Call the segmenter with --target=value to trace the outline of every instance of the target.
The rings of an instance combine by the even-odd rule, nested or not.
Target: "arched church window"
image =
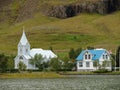
[[[26,49],[26,52],[28,52],[28,49]]]
[[[20,47],[20,52],[22,52],[22,49]]]
[[[22,55],[21,57],[20,55],[19,59],[23,59]]]

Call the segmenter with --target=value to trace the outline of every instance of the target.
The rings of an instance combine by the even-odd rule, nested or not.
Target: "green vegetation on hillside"
[[[40,0],[39,3],[46,3],[52,5],[66,5],[75,3],[80,2],[87,1],[91,2],[95,2],[99,0]]]
[[[72,18],[64,19],[58,19],[51,17],[41,16],[43,15],[38,14],[33,18],[20,23],[17,23],[13,25],[8,26],[6,25],[2,25],[1,23],[0,34],[0,52],[4,52],[10,54],[16,54],[17,52],[17,45],[21,37],[22,32],[22,28],[24,25],[27,36],[32,48],[33,47],[47,49],[51,46],[55,49],[53,50],[63,50],[63,49],[67,50],[71,48],[76,48],[81,47],[86,48],[86,46],[103,47],[103,48],[112,49],[116,48],[116,46],[118,46],[120,42],[119,40],[120,36],[119,35],[120,32],[119,27],[120,29],[119,23],[120,23],[119,19],[120,12],[118,12],[108,15],[105,16],[96,14],[82,14]]]
[[[42,3],[53,4],[51,5],[65,4],[69,4],[74,3],[80,1],[84,1],[82,0],[40,0],[39,3],[26,0],[14,0],[11,2],[5,2],[7,3],[2,2],[3,4],[2,8],[0,8],[2,11],[0,14],[0,20],[4,20],[0,22],[0,52],[3,53],[12,54],[16,55],[17,53],[17,45],[21,37],[23,25],[25,27],[25,31],[28,39],[31,45],[31,48],[38,48],[49,49],[49,47],[53,47],[54,51],[58,53],[60,55],[66,55],[66,52],[68,52],[70,48],[78,48],[82,47],[84,49],[88,46],[103,48],[112,49],[112,52],[118,46],[120,42],[119,38],[120,38],[119,32],[120,33],[119,27],[120,29],[120,13],[119,11],[108,15],[102,15],[94,13],[90,14],[83,13],[74,17],[69,18],[65,19],[60,19],[52,17],[44,16],[39,10],[35,12],[33,8],[38,8],[42,7]],[[30,13],[30,19],[28,19],[29,15]],[[39,5],[36,7],[37,3]],[[59,52],[59,51],[63,51],[64,52]],[[91,0],[94,1],[96,0]],[[30,7],[28,6],[31,5]],[[27,13],[29,14],[24,14]]]

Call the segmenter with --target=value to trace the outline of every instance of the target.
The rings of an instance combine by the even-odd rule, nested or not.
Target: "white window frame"
[[[85,60],[88,59],[88,55],[86,53],[84,57],[85,57]]]
[[[79,62],[79,67],[83,67],[83,62]]]
[[[103,59],[105,59],[105,55],[103,55]]]
[[[88,59],[91,59],[91,55],[89,53],[88,55]]]

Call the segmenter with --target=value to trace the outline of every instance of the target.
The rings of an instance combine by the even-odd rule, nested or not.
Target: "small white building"
[[[92,50],[83,50],[80,54],[76,59],[77,71],[94,71],[101,68],[102,70],[103,68],[111,71],[111,65],[110,54],[107,50],[103,49],[94,49]],[[95,64],[96,62],[96,66]]]
[[[43,61],[48,61],[52,58],[56,58],[57,56],[50,50],[44,50],[40,48],[34,48],[30,50],[30,45],[28,41],[24,31],[23,32],[23,33],[18,45],[18,53],[14,60],[15,60],[15,69],[18,69],[18,65],[20,61],[24,63],[26,65],[26,69],[35,69],[37,68],[29,63],[31,61],[29,61],[32,57],[33,59],[36,54],[40,54],[46,59]]]

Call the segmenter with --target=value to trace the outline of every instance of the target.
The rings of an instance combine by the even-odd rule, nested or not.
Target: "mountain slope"
[[[83,0],[66,0],[62,1],[58,0],[37,0],[33,3],[32,0],[8,0],[1,0],[4,2],[0,2],[0,7],[1,5],[0,12],[1,10],[0,17],[0,52],[2,53],[12,54],[16,54],[17,52],[17,45],[20,39],[22,33],[23,27],[24,25],[27,36],[32,48],[34,47],[47,49],[52,46],[54,50],[66,51],[66,52],[71,48],[76,48],[80,47],[85,48],[88,46],[92,46],[100,48],[105,48],[114,50],[120,43],[120,34],[119,36],[120,30],[120,11],[117,11],[113,13],[105,15],[102,15],[95,12],[96,13],[85,13],[87,12],[77,14],[76,16],[67,18],[66,19],[62,19],[54,17],[50,17],[49,15],[43,14],[43,11],[47,11],[47,9],[49,6],[53,5],[57,6],[58,10],[61,5],[63,5],[62,7],[65,5],[72,5],[77,2]],[[41,7],[44,6],[45,4],[47,8],[46,8]],[[101,1],[99,0],[91,0],[94,1]],[[112,3],[115,0],[111,0]],[[89,3],[89,0],[85,0],[88,1]],[[100,0],[103,1],[105,0]]]
[[[38,14],[32,19],[30,19],[24,22],[15,24],[14,25],[2,28],[1,27],[0,34],[0,48],[1,52],[10,53],[11,53],[15,54],[17,51],[17,45],[20,39],[22,32],[22,27],[25,26],[25,30],[29,41],[32,47],[38,47],[42,48],[47,49],[51,46],[56,50],[68,50],[68,49],[73,47],[74,48],[82,47],[86,48],[86,46],[90,46],[101,47],[114,50],[119,44],[120,42],[120,37],[119,33],[120,33],[119,27],[120,29],[119,23],[120,25],[120,12],[115,12],[115,13],[108,15],[103,16],[105,15],[91,14],[82,14],[78,16],[72,18],[64,19],[58,19],[50,17],[43,16],[39,14],[38,16]]]

